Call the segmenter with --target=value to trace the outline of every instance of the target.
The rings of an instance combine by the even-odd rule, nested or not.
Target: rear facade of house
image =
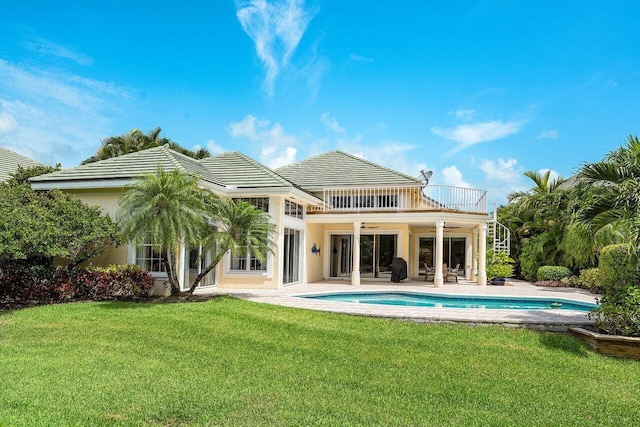
[[[500,250],[509,238],[499,233],[502,229],[487,212],[487,191],[467,188],[428,185],[420,180],[340,151],[329,152],[280,168],[275,171],[238,152],[228,152],[198,161],[162,146],[142,151],[32,178],[32,187],[37,190],[59,188],[92,205],[99,205],[107,215],[115,217],[119,200],[131,183],[159,167],[165,170],[179,169],[200,176],[200,186],[220,196],[244,200],[269,213],[276,228],[273,251],[263,263],[250,253],[241,257],[226,255],[216,269],[205,278],[202,285],[230,288],[276,288],[326,280],[342,280],[357,285],[364,281],[391,281],[391,265],[394,258],[402,258],[407,262],[409,278],[422,278],[429,271],[436,286],[442,286],[448,276],[446,268],[453,268],[460,278],[486,284],[485,261],[487,242]],[[128,244],[107,250],[102,256],[92,261],[94,265],[135,263],[148,270],[162,282],[165,276],[159,253],[150,241],[138,246]],[[179,254],[180,284],[186,290],[210,256],[208,248],[182,247]]]

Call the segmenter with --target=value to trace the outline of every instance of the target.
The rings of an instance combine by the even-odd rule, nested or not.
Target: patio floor
[[[404,291],[454,295],[493,296],[523,296],[567,299],[594,303],[597,297],[585,290],[573,288],[551,288],[537,287],[527,282],[515,280],[508,281],[506,286],[490,286],[482,287],[473,282],[461,280],[459,284],[447,283],[441,288],[435,288],[432,282],[412,280],[398,284],[375,281],[364,281],[360,286],[353,286],[347,281],[333,280],[312,283],[304,285],[295,285],[280,289],[234,289],[218,288],[200,289],[195,292],[202,295],[208,294],[231,295],[245,300],[297,308],[366,316],[379,317],[420,322],[431,322],[477,324],[494,324],[557,331],[565,331],[572,327],[591,324],[585,313],[567,310],[501,310],[417,307],[365,304],[317,300],[296,297],[296,295],[330,292]]]

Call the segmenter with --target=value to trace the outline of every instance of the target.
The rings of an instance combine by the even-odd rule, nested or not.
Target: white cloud
[[[471,186],[469,183],[463,180],[462,172],[455,165],[451,165],[453,166],[446,167],[439,173],[442,177],[442,183],[446,185],[470,188]]]
[[[283,0],[271,2],[264,0],[250,0],[238,2],[236,15],[243,29],[255,44],[256,52],[266,69],[266,74],[264,83],[265,89],[271,97],[274,93],[274,84],[282,68],[287,67],[291,58],[316,11],[304,9],[304,0]]]
[[[270,120],[260,119],[248,114],[244,119],[239,122],[233,122],[229,124],[228,129],[230,136],[237,138],[243,138],[261,145],[261,154],[260,161],[273,169],[295,161],[295,156],[297,152],[295,146],[299,144],[299,140],[296,136],[286,133],[283,127],[278,123],[271,124]]]
[[[17,128],[17,123],[14,117],[2,108],[2,104],[0,102],[0,134],[9,132]]]
[[[220,154],[228,150],[216,143],[216,141],[212,139],[210,139],[207,143],[206,147],[212,155]]]
[[[501,139],[513,134],[518,133],[525,122],[517,122],[513,121],[509,122],[495,121],[489,122],[478,122],[471,124],[466,124],[460,125],[454,128],[443,128],[437,127],[431,128],[432,132],[444,138],[454,141],[458,143],[458,147],[454,148],[449,154],[455,153],[475,144],[483,142]]]
[[[537,139],[557,139],[558,137],[558,131],[556,130],[548,130],[540,133],[537,137]]]
[[[0,144],[23,153],[29,153],[29,156],[46,164],[62,163],[64,167],[74,166],[84,159],[94,154],[102,139],[111,134],[110,127],[111,118],[116,115],[120,115],[130,98],[127,91],[110,83],[94,80],[60,71],[53,72],[40,67],[33,68],[0,60],[0,110],[2,117],[4,132],[0,133]]]
[[[278,149],[274,147],[266,147],[262,149],[261,156],[261,162],[273,169],[276,169],[291,163],[295,162],[296,158],[297,148],[288,146],[281,149]]]
[[[546,168],[543,168],[538,171],[539,174],[543,175],[547,173],[548,172],[550,172],[549,176],[549,180],[552,181],[562,177],[561,176],[557,171]]]
[[[466,121],[472,119],[475,114],[476,111],[473,109],[462,109],[456,111],[455,114],[457,118],[461,119]]]
[[[339,134],[343,134],[345,133],[345,129],[341,127],[337,120],[326,112],[324,112],[321,117],[321,119],[328,129],[334,132]]]
[[[494,201],[500,204],[506,203],[508,195],[512,192],[526,190],[527,186],[523,176],[523,168],[518,165],[518,160],[511,158],[507,160],[500,158],[496,160],[485,160],[481,161],[479,167],[485,176],[486,188],[489,194],[490,202]]]
[[[23,46],[33,51],[46,55],[50,55],[65,59],[68,59],[80,65],[89,65],[93,63],[93,59],[90,57],[84,54],[76,52],[68,48],[46,40],[39,38],[33,38],[35,39],[28,40],[22,43]]]

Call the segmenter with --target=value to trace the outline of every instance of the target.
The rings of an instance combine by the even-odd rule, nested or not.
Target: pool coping
[[[390,306],[316,300],[298,297],[304,294],[346,292],[388,292],[401,291],[423,293],[434,293],[450,296],[456,296],[523,297],[553,299],[564,299],[569,301],[595,303],[597,296],[581,289],[569,288],[540,288],[526,282],[514,281],[512,286],[478,286],[470,282],[436,288],[423,282],[409,282],[398,285],[390,285],[386,282],[364,284],[356,287],[343,282],[326,281],[309,284],[297,285],[279,289],[239,289],[213,288],[196,291],[200,294],[210,294],[229,295],[250,301],[303,309],[354,315],[428,323],[451,323],[473,325],[498,325],[554,331],[567,331],[573,327],[580,327],[593,324],[584,312],[569,310],[499,310]]]

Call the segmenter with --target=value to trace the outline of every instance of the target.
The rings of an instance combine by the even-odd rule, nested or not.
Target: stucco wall
[[[325,258],[330,252],[330,247],[326,247],[324,243],[324,226],[320,224],[307,224],[306,229],[307,237],[306,258],[307,262],[306,268],[307,282],[309,283],[319,281],[323,279],[323,263]],[[312,253],[311,250],[314,244],[320,249],[320,253],[317,255]]]

